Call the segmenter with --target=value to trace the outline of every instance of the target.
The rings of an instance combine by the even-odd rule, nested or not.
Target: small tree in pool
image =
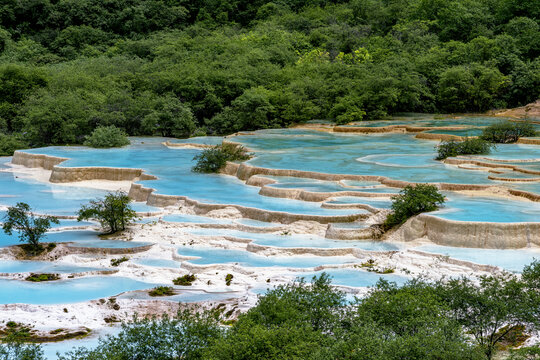
[[[401,224],[411,217],[424,212],[436,211],[444,202],[445,198],[438,190],[436,186],[427,184],[417,184],[414,186],[407,186],[401,191],[399,195],[392,197],[392,213],[389,214],[383,224],[383,229],[388,230],[393,227]]]
[[[19,202],[13,207],[9,207],[6,215],[4,218],[3,230],[7,234],[12,236],[13,230],[18,231],[20,241],[28,243],[30,252],[36,254],[43,250],[39,242],[45,237],[45,233],[50,229],[52,223],[58,224],[59,222],[57,218],[52,216],[36,216],[33,214],[29,205],[25,203]]]
[[[78,221],[91,219],[95,219],[99,221],[103,229],[108,233],[114,233],[125,230],[125,228],[137,218],[136,212],[130,206],[131,199],[123,192],[119,191],[109,193],[102,199],[93,200],[87,205],[82,206],[78,213]]]

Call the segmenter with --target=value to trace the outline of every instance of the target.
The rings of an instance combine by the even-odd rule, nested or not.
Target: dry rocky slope
[[[521,107],[510,109],[496,111],[494,115],[503,117],[524,118],[536,118],[540,119],[540,98],[534,102]]]

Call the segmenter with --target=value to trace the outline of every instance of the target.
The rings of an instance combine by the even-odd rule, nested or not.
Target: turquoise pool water
[[[445,219],[463,221],[506,222],[510,223],[515,222],[537,222],[540,218],[540,203],[536,202],[494,198],[480,197],[472,197],[455,194],[447,193],[447,201],[442,209],[438,211],[430,213],[431,214]]]
[[[104,268],[88,267],[68,265],[60,263],[53,263],[45,261],[27,261],[5,260],[0,260],[0,273],[15,273],[28,272],[51,273],[77,273],[101,270],[108,270]]]
[[[78,230],[74,231],[56,231],[48,232],[42,242],[86,242],[99,240],[98,235],[99,233],[95,231],[85,230]],[[0,231],[0,247],[16,245],[21,243],[16,232],[14,232],[12,236],[7,235],[2,231]]]
[[[140,259],[136,259],[132,262],[140,265],[156,267],[171,268],[179,268],[180,266],[180,262],[172,260],[156,258],[144,258]]]
[[[73,227],[90,226],[98,224],[96,223],[91,222],[87,221],[83,221],[79,222],[77,220],[67,219],[59,219],[59,224],[55,224],[53,223],[51,224],[51,228],[56,229],[54,228]],[[7,211],[0,210],[0,225],[4,221]]]
[[[278,267],[301,268],[311,268],[321,265],[351,263],[357,263],[358,260],[351,256],[317,257],[315,256],[263,256],[254,254],[244,250],[235,250],[205,247],[180,247],[177,253],[183,256],[188,256],[199,257],[196,259],[185,260],[191,263],[200,265],[219,264],[229,264],[234,263],[246,267]]]
[[[114,240],[104,240],[99,239],[95,240],[79,240],[69,246],[77,247],[98,248],[123,249],[128,249],[140,247],[145,246],[151,244],[150,242],[130,241]]]
[[[156,285],[127,278],[110,276],[98,276],[39,283],[35,283],[24,281],[10,280],[0,279],[0,304],[20,303],[41,305],[50,304],[74,303],[116,295],[128,291],[147,289]]]
[[[373,207],[383,209],[387,209],[391,207],[392,201],[388,198],[381,198],[377,197],[373,198],[369,197],[335,197],[331,200],[327,201],[328,204],[341,204],[339,205],[348,204],[362,204],[369,205]]]
[[[469,128],[471,129],[453,130],[432,130],[426,131],[427,133],[444,134],[460,136],[464,137],[471,136],[480,136],[482,133],[482,129],[476,128]]]
[[[354,287],[366,287],[373,286],[381,279],[396,283],[400,285],[406,282],[408,278],[404,276],[393,274],[379,274],[372,272],[347,268],[348,269],[327,269],[320,271],[309,273],[304,273],[300,275],[308,281],[314,276],[319,276],[324,272],[331,276],[333,284]]]
[[[56,231],[48,232],[42,242],[74,242],[73,246],[87,247],[116,248],[131,248],[147,245],[150,243],[144,242],[113,240],[101,240],[98,236],[99,232],[88,230],[75,230],[73,231]],[[12,236],[7,235],[2,231],[0,231],[0,247],[7,246],[16,245],[21,243],[16,232],[14,232]]]
[[[235,222],[244,225],[256,227],[270,227],[281,226],[281,224],[279,223],[272,223],[255,220],[246,218],[243,218],[239,219],[233,221]]]
[[[487,126],[504,121],[504,119],[491,117],[483,117],[469,116],[455,119],[449,117],[441,119],[435,119],[431,116],[423,114],[419,114],[406,117],[396,120],[366,121],[356,122],[349,126],[370,127],[382,127],[390,125],[405,125],[421,127],[433,127],[456,126]]]
[[[433,160],[435,151],[433,143],[415,139],[413,135],[403,134],[362,135],[337,134],[295,129],[275,129],[257,132],[257,136],[242,135],[235,138],[255,150],[257,157],[249,162],[255,165],[274,168],[298,168],[298,163],[305,170],[335,173],[381,175],[396,179],[420,182],[440,182],[482,184],[499,184],[500,182],[489,180],[487,172],[465,170]],[[307,214],[329,215],[359,213],[364,211],[352,209],[323,209],[320,204],[293,200],[259,196],[257,187],[246,186],[239,180],[230,176],[196,174],[190,171],[193,156],[200,151],[195,149],[169,149],[161,145],[159,139],[134,138],[131,146],[119,149],[90,149],[82,147],[55,147],[27,150],[31,152],[70,157],[65,166],[103,166],[142,167],[149,173],[159,176],[159,180],[142,182],[146,185],[156,188],[159,193],[185,195],[203,202],[214,203],[227,203],[278,211]],[[283,177],[275,179],[280,182],[269,186],[284,188],[300,188],[315,192],[344,191],[375,192],[392,194],[400,190],[363,183],[347,183],[358,188],[346,188],[335,182]],[[508,144],[499,146],[490,156],[495,159],[511,159],[540,158],[540,146]],[[456,219],[462,214],[476,212],[479,206],[465,201],[454,201],[447,204],[447,208],[454,207],[460,210],[454,215],[443,215]],[[170,221],[195,222],[222,222],[187,216],[174,215],[163,218]],[[509,185],[516,188],[540,193],[540,183],[531,184],[517,183]],[[517,212],[509,221],[531,221],[527,213]],[[526,163],[528,167],[534,169],[540,166],[534,163]],[[192,140],[202,142],[204,138]],[[367,204],[367,201],[354,201]],[[216,137],[208,141],[217,141]],[[502,221],[496,219],[487,221]]]
[[[56,215],[76,215],[82,204],[86,204],[90,200],[104,196],[108,192],[101,190],[75,187],[56,184],[39,182],[30,178],[12,174],[11,172],[0,172],[0,205],[13,206],[18,202],[24,202],[30,205],[35,212]],[[160,209],[140,203],[134,203],[133,206],[136,211],[156,211]],[[28,197],[27,194],[33,194]]]
[[[239,136],[235,139],[256,150],[258,157],[249,161],[252,165],[266,167],[284,169],[296,169],[300,163],[302,170],[330,173],[386,176],[395,179],[417,182],[442,182],[468,184],[496,184],[488,178],[488,174],[484,172],[475,172],[447,165],[434,160],[436,153],[434,142],[414,138],[413,134],[366,134],[314,133],[309,136],[292,137],[283,130],[262,131],[256,136]],[[540,148],[533,145],[507,144],[498,147],[489,157],[507,159],[540,158]]]
[[[540,251],[522,249],[518,250],[508,249],[501,250],[497,249],[460,248],[435,245],[423,245],[415,249],[432,253],[446,255],[456,259],[469,261],[480,264],[485,264],[498,266],[509,271],[516,272],[521,272],[524,266],[531,263],[535,259],[540,259]]]
[[[104,336],[110,335],[114,336],[120,333],[122,327],[118,326],[112,326],[101,329],[97,332],[93,332],[88,336],[82,339],[75,339],[58,342],[48,343],[41,344],[44,354],[45,359],[50,360],[57,360],[58,358],[56,354],[59,353],[63,355],[67,352],[73,350],[73,348],[81,347],[85,347],[91,349],[97,347],[99,343],[99,338]]]
[[[101,166],[142,168],[160,179],[140,182],[146,186],[155,188],[159,194],[174,195],[184,195],[196,200],[209,203],[234,204],[276,211],[286,211],[294,213],[329,215],[354,213],[350,210],[341,210],[321,209],[319,204],[302,202],[298,200],[287,200],[264,197],[258,194],[259,188],[247,186],[241,181],[233,177],[211,174],[200,174],[192,172],[191,168],[194,164],[192,158],[201,151],[197,149],[168,149],[155,139],[133,138],[132,145],[123,148],[109,149],[92,149],[84,147],[54,147],[26,150],[25,151],[69,158],[62,166]],[[78,208],[80,201],[76,201],[78,205],[71,208]]]
[[[188,223],[202,223],[206,224],[210,223],[215,224],[231,224],[233,220],[227,219],[212,218],[208,217],[195,215],[185,214],[169,214],[171,215],[166,215],[162,217],[163,221],[171,222]]]

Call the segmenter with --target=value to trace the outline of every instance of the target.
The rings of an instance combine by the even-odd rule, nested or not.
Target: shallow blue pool
[[[137,259],[133,260],[133,262],[140,265],[156,267],[171,268],[179,268],[180,266],[180,262],[172,260],[155,258],[140,258],[142,259]]]
[[[52,273],[76,273],[103,270],[108,270],[104,268],[88,267],[70,265],[58,263],[53,263],[45,261],[27,261],[5,260],[0,260],[0,273],[14,273],[29,272]]]
[[[88,247],[115,248],[130,248],[148,245],[148,242],[125,241],[117,240],[101,240],[98,235],[101,234],[97,231],[85,230],[70,230],[68,231],[56,231],[48,232],[41,242],[55,242],[59,243],[70,242],[74,242],[73,246]],[[0,247],[6,246],[17,245],[21,243],[18,237],[18,233],[14,232],[11,236],[7,235],[2,231],[0,231]]]
[[[191,263],[203,265],[215,264],[232,263],[247,267],[273,267],[310,268],[325,264],[332,264],[355,263],[359,261],[351,256],[320,257],[314,256],[262,256],[243,250],[234,250],[205,247],[180,247],[177,253],[183,256],[188,256],[199,257],[196,259],[185,260]]]
[[[213,218],[209,217],[195,215],[187,214],[170,214],[162,217],[163,221],[171,222],[188,223],[202,223],[207,224],[205,223],[226,224],[232,224],[232,220],[228,219]]]
[[[246,218],[242,218],[240,219],[236,219],[235,222],[244,225],[256,227],[272,227],[279,226],[282,224],[278,223],[273,223],[260,221]]]
[[[22,281],[0,279],[0,304],[20,303],[44,305],[49,304],[73,303],[96,299],[116,295],[127,291],[140,290],[150,288],[156,285],[126,278],[110,276],[100,276],[98,277],[88,277],[66,280],[37,283]]]
[[[54,231],[46,233],[45,237],[40,242],[86,242],[99,240],[98,232],[89,230],[75,230],[71,231]],[[0,247],[15,245],[21,244],[17,232],[13,232],[11,236],[6,234],[2,231],[0,231]]]
[[[498,266],[509,271],[517,272],[521,272],[524,266],[531,263],[535,259],[540,259],[540,251],[520,249],[519,250],[509,249],[503,249],[505,250],[493,249],[462,248],[433,245],[424,245],[415,249],[432,253],[446,255],[456,259],[474,262],[480,264],[485,264]]]
[[[456,194],[446,193],[447,197],[447,201],[442,209],[438,211],[430,213],[431,214],[445,219],[461,221],[498,222],[535,222],[540,221],[540,203],[536,202],[494,198],[480,197],[473,197]]]
[[[361,270],[349,269],[325,269],[325,270],[309,273],[301,274],[308,282],[313,276],[320,276],[323,272],[328,274],[332,279],[332,284],[354,287],[366,287],[373,286],[381,279],[396,283],[400,285],[404,284],[408,279],[407,277],[393,274],[378,274],[373,272],[369,272]]]

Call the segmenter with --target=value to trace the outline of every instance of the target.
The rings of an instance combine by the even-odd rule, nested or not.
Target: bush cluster
[[[58,274],[47,273],[37,274],[32,273],[32,274],[25,279],[26,281],[35,282],[39,282],[50,281],[59,280],[60,278]]]
[[[124,257],[113,259],[110,260],[111,266],[117,267],[118,266],[122,263],[128,261],[129,259],[129,258],[124,256]]]
[[[505,121],[487,127],[482,131],[481,139],[494,143],[514,143],[521,137],[534,137],[537,133],[533,125],[529,122],[523,121],[515,122]]]
[[[411,217],[419,214],[425,212],[435,211],[444,203],[445,199],[443,195],[438,190],[436,186],[427,184],[418,184],[414,186],[408,186],[401,190],[400,193],[392,198],[392,203],[391,207],[392,211],[387,217],[383,225],[383,230],[388,230],[395,226],[402,224]]]
[[[251,155],[247,152],[246,148],[240,145],[231,143],[223,143],[223,144],[204,150],[192,159],[196,161],[196,165],[192,167],[192,171],[203,173],[216,173],[226,165],[227,161],[242,161],[250,159]]]
[[[149,291],[149,293],[148,294],[153,297],[166,296],[170,296],[174,295],[174,291],[172,287],[168,286],[158,286]]]
[[[465,140],[461,141],[452,140],[448,141],[443,141],[436,147],[437,151],[437,155],[436,160],[443,160],[449,157],[453,157],[461,155],[489,154],[494,145],[487,141],[479,138],[466,138]]]
[[[175,285],[184,286],[191,286],[194,281],[196,280],[196,276],[192,274],[186,274],[186,275],[179,277],[173,280],[173,284]]]
[[[110,126],[101,126],[96,128],[85,140],[84,145],[87,146],[97,148],[104,148],[121,147],[130,144],[130,142],[125,132],[122,130],[112,125]]]

